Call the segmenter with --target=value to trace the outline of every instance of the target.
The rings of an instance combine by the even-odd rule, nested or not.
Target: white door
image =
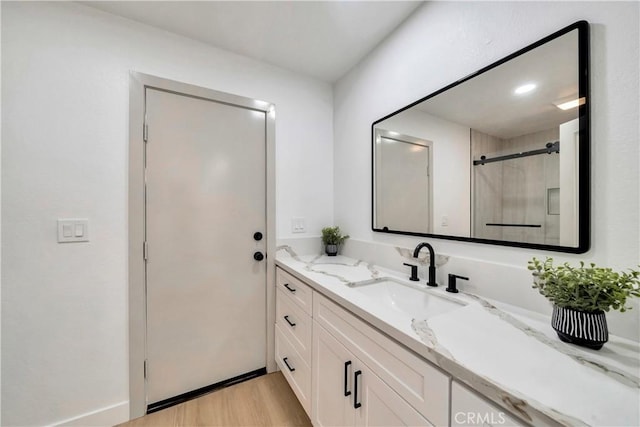
[[[376,228],[382,228],[386,227],[391,230],[411,231],[425,233],[432,233],[432,221],[431,206],[432,192],[430,174],[430,162],[431,142],[403,135],[396,134],[392,137],[381,134],[377,137],[376,148],[376,195]]]
[[[151,404],[266,367],[266,262],[253,259],[255,252],[264,252],[265,240],[254,240],[254,233],[266,233],[265,133],[266,121],[265,113],[205,99],[147,88],[145,104],[148,128],[146,150],[146,223],[147,259],[146,270],[147,306],[147,403]]]

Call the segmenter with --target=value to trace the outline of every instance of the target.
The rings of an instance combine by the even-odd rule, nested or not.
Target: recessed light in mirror
[[[522,95],[530,92],[534,90],[537,86],[537,85],[533,83],[529,83],[520,86],[514,89],[514,94],[518,95]]]

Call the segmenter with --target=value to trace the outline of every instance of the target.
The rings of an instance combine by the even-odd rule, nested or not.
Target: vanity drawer
[[[311,370],[305,359],[296,351],[283,332],[280,328],[276,323],[275,328],[275,352],[276,362],[309,417],[311,415]]]
[[[312,323],[311,317],[288,296],[281,290],[281,289],[277,289],[276,294],[276,322],[280,328],[284,335],[286,335],[290,342],[298,353],[306,360],[311,360],[311,345]]]
[[[357,317],[317,292],[314,298],[314,319],[373,371],[398,394],[434,425],[449,425],[449,389],[450,377]]]
[[[276,272],[276,287],[284,292],[284,294],[288,296],[310,316],[312,312],[312,289],[301,281],[285,271],[277,267]]]

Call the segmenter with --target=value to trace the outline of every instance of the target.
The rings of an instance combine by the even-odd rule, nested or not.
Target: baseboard
[[[59,422],[52,424],[53,427],[63,426],[78,427],[109,426],[113,426],[124,422],[129,421],[129,402],[125,401],[120,403],[103,408],[90,412]]]

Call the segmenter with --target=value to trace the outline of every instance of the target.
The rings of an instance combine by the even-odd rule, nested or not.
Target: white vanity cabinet
[[[449,424],[449,397],[450,377],[348,311],[280,268],[276,268],[276,295],[275,354],[278,365],[315,426],[359,426],[380,425],[443,426]]]
[[[475,426],[486,427],[499,426],[510,427],[527,425],[517,420],[501,408],[490,403],[454,380],[452,381],[451,410],[451,427],[470,427]]]
[[[315,321],[314,323],[312,394],[312,421],[315,427],[346,426],[428,426],[432,425],[360,360],[334,337]]]
[[[316,292],[313,299],[312,420],[315,426],[326,425],[447,425],[449,417],[449,377],[343,308]]]
[[[311,366],[312,322],[311,314],[312,304],[312,289],[299,280],[278,268],[276,275],[276,313],[275,336],[275,357],[278,365],[307,414],[311,417]]]

